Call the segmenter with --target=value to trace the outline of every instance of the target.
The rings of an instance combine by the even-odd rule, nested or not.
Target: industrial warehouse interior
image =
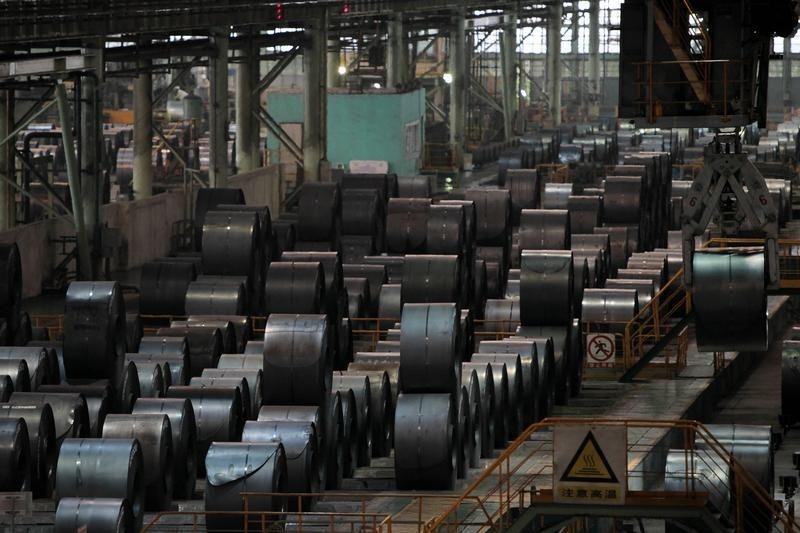
[[[785,0],[293,0],[286,1],[214,0],[5,0],[0,3],[0,532],[25,533],[241,532],[422,533],[800,533],[800,509],[795,510],[800,472],[800,80],[800,2]]]

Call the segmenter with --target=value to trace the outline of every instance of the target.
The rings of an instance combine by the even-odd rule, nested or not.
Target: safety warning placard
[[[612,334],[599,333],[595,334],[586,334],[586,366],[590,368],[607,368],[614,367],[616,360],[616,349],[615,336]]]
[[[627,429],[622,427],[572,426],[564,427],[556,426],[554,433],[554,501],[564,503],[624,504],[627,482],[626,474],[627,454]]]

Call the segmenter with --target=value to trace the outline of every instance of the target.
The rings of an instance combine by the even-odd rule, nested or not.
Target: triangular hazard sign
[[[591,431],[589,431],[586,437],[579,447],[577,452],[570,462],[563,475],[560,481],[572,482],[617,483],[618,480]]]

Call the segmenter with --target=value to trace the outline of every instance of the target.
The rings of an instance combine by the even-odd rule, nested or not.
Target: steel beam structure
[[[152,162],[152,111],[153,107],[152,88],[152,75],[146,71],[139,74],[134,81],[133,95],[134,99],[133,150],[133,190],[135,199],[147,198],[152,196],[153,169]],[[149,60],[142,60],[139,65],[146,69]]]
[[[449,69],[452,79],[450,86],[450,106],[449,110],[450,136],[450,144],[454,146],[460,157],[464,150],[466,138],[465,123],[466,119],[467,93],[468,86],[466,56],[466,23],[463,10],[458,10],[453,17],[453,26],[449,38],[449,55],[448,59]]]
[[[305,85],[304,98],[303,159],[304,181],[320,181],[320,162],[326,159],[327,137],[327,60],[326,56],[327,46],[327,19],[325,11],[321,9],[316,17],[312,18],[307,28],[307,39],[304,54]]]
[[[0,145],[0,176],[4,181],[0,186],[0,232],[11,227],[15,218],[13,211],[13,196],[10,192],[9,187],[6,181],[14,179],[11,151],[13,147],[13,143]],[[0,91],[0,139],[5,139],[11,134],[9,130],[13,130],[13,106],[14,90]]]
[[[216,52],[210,59],[209,66],[210,97],[209,104],[209,132],[210,136],[209,187],[226,187],[229,173],[228,154],[228,32],[220,27],[213,36]]]
[[[254,106],[259,105],[260,93],[256,91],[256,83],[260,76],[259,63],[257,56],[257,50],[254,46],[247,50],[243,61],[238,63],[237,68],[235,109],[237,133],[236,138],[236,164],[238,172],[245,172],[253,170],[260,166],[259,147],[260,140],[258,119],[253,114]]]
[[[554,126],[559,126],[561,123],[561,88],[562,81],[561,72],[561,38],[562,12],[563,8],[561,3],[555,2],[549,6],[547,33],[547,40],[548,44],[547,53],[547,63],[548,89],[550,105],[550,113]]]

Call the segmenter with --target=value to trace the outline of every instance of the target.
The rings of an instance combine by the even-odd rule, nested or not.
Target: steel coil
[[[337,317],[342,316],[342,307],[346,308],[346,300],[344,299],[343,282],[344,277],[340,257],[337,252],[285,252],[281,257],[281,261],[312,262],[317,262],[321,264],[324,272],[324,295],[326,312],[333,317]]]
[[[258,407],[253,407],[251,392],[247,380],[243,378],[214,378],[213,377],[193,377],[188,385],[193,387],[210,388],[237,389],[239,393],[242,423],[246,420],[253,420],[257,417]]]
[[[135,362],[140,388],[140,396],[146,398],[164,398],[171,383],[171,375],[168,365],[170,364],[165,362],[143,361]]]
[[[487,263],[483,260],[476,259],[474,262],[473,273],[473,282],[472,305],[473,316],[477,320],[483,319],[488,290],[487,271]]]
[[[174,386],[167,391],[168,398],[191,399],[197,431],[197,448],[198,457],[204,457],[212,442],[234,442],[240,439],[243,424],[241,396],[237,388]]]
[[[178,366],[178,361],[182,361],[184,369],[183,374],[187,376],[192,376],[191,361],[189,354],[189,345],[186,337],[160,336],[147,336],[142,338],[140,345],[139,353],[144,354],[151,354],[154,356],[169,356],[171,371],[175,372]],[[180,384],[179,381],[174,379],[173,384]]]
[[[245,316],[229,315],[194,315],[187,317],[186,327],[215,327],[219,329],[223,339],[223,348],[226,353],[241,353],[252,334],[252,323],[249,317]]]
[[[511,220],[512,226],[520,226],[520,212],[525,209],[534,209],[538,207],[540,192],[540,185],[538,173],[535,169],[519,169],[517,170],[508,170],[506,178],[506,187],[509,191],[511,204]]]
[[[5,375],[0,375],[0,403],[4,403],[7,402],[14,390],[13,382],[9,376]]]
[[[30,447],[30,438],[25,419],[21,417],[17,418],[0,418],[0,491],[9,492],[15,492],[27,490],[31,484],[32,464],[32,451]]]
[[[556,367],[553,340],[549,337],[532,337],[510,337],[498,342],[490,341],[481,341],[478,348],[478,352],[511,353],[518,353],[523,360],[536,357],[538,361],[538,381],[537,386],[538,420],[544,419],[549,416],[555,403],[555,375]],[[486,343],[486,348],[482,346]]]
[[[11,379],[13,386],[13,390],[17,392],[31,392],[31,380],[27,364],[24,359],[0,359],[0,375],[6,375]]]
[[[115,282],[71,282],[66,295],[64,326],[64,363],[68,378],[117,378],[120,374],[124,357],[126,340],[124,303],[119,285]]]
[[[432,194],[431,176],[425,175],[418,175],[414,176],[397,176],[398,198],[430,198]]]
[[[380,265],[384,266],[386,273],[386,283],[393,284],[400,284],[402,281],[404,262],[404,256],[399,256],[380,255],[378,256],[363,257],[363,263],[370,265]]]
[[[722,458],[713,452],[705,450],[694,450],[672,449],[667,453],[664,480],[664,489],[668,491],[683,492],[689,487],[693,490],[700,490],[708,494],[708,500],[713,509],[727,518],[731,518],[732,493],[731,495],[732,477],[729,464]]]
[[[296,222],[289,220],[272,220],[272,238],[270,242],[272,246],[270,255],[274,258],[279,258],[283,252],[294,250],[296,243]]]
[[[137,352],[139,349],[139,344],[144,334],[142,321],[140,315],[137,313],[126,313],[126,352]]]
[[[605,286],[606,289],[634,289],[637,293],[638,307],[640,311],[646,307],[652,300],[655,294],[653,281],[645,279],[644,280],[630,279],[607,279]],[[584,321],[587,318],[583,317]]]
[[[203,369],[216,367],[223,350],[223,341],[218,328],[212,327],[185,327],[183,328],[160,328],[156,333],[157,337],[175,337],[179,339],[185,339],[190,360],[189,376],[196,377],[201,375]],[[170,349],[174,348],[177,352],[179,343],[169,344]],[[162,340],[162,345],[167,350],[167,346]],[[146,353],[155,353],[148,349]],[[143,352],[146,348],[140,348]]]
[[[705,426],[708,431],[754,479],[771,497],[774,492],[774,445],[771,425],[714,424],[709,424]],[[699,450],[713,450],[708,440],[695,435],[695,448]]]
[[[698,349],[702,351],[765,351],[768,345],[767,300],[765,286],[765,255],[763,250],[741,250],[733,250],[696,252],[693,259],[694,281],[692,292],[696,318]]]
[[[469,407],[469,401],[465,387],[460,384],[458,393],[456,397],[456,411],[455,415],[456,419],[456,475],[458,479],[462,479],[466,478],[468,474],[470,450],[469,446],[472,439],[472,431]]]
[[[399,284],[385,284],[380,287],[379,298],[378,317],[384,319],[391,319],[387,322],[393,322],[402,315],[402,286]]]
[[[396,444],[395,449],[395,472],[398,489],[403,490],[452,490],[455,484],[456,472],[456,416],[453,396],[448,394],[400,394],[395,415]]]
[[[413,393],[423,393],[442,392],[452,394],[455,399],[457,391],[462,354],[457,353],[459,329],[459,312],[454,304],[406,304],[403,309],[400,348],[401,357],[400,378],[404,392]]]
[[[245,285],[236,277],[232,277],[228,283],[215,283],[205,279],[191,282],[187,289],[185,299],[185,311],[187,315],[244,315],[248,308],[247,291]]]
[[[10,334],[10,344],[17,346],[24,346],[32,339],[32,327],[30,315],[24,311],[19,311],[15,330],[9,332]]]
[[[565,210],[545,209],[527,209],[522,211],[520,221],[519,244],[521,250],[566,250],[570,248],[570,212]]]
[[[568,202],[570,225],[571,232],[580,234],[584,234],[592,232],[594,228],[600,225],[603,219],[602,204],[602,197],[595,195],[584,195],[580,196],[570,196]]]
[[[460,205],[437,204],[430,206],[428,215],[426,240],[427,244],[427,254],[464,254],[467,243],[465,209]]]
[[[639,224],[643,219],[642,203],[643,183],[643,177],[623,176],[606,176],[605,181],[604,208],[604,222],[610,225],[616,225]]]
[[[303,184],[300,194],[297,229],[298,240],[305,241],[330,241],[336,236],[338,228],[338,222],[341,212],[341,197],[339,185],[335,183],[308,182]]]
[[[384,229],[385,212],[384,212],[386,199],[382,196],[378,189],[347,189],[342,192],[342,205],[341,234],[346,235],[378,236],[378,241],[382,244]]]
[[[155,399],[141,398],[136,401],[133,410],[133,415],[164,415],[169,419],[174,459],[169,467],[172,471],[173,495],[175,499],[191,499],[194,492],[197,473],[197,428],[192,401],[188,399],[170,398]]]
[[[364,257],[373,255],[377,252],[383,250],[376,242],[376,238],[372,236],[354,235],[342,235],[340,238],[340,247],[342,262],[355,263],[362,261]]]
[[[511,209],[510,193],[506,190],[484,189],[468,189],[465,193],[465,200],[474,202],[476,211],[476,241],[479,246],[498,246],[506,248],[508,244]]]
[[[583,320],[589,323],[600,325],[601,330],[619,333],[624,332],[625,326],[639,313],[638,291],[631,288],[605,288],[603,289],[587,289],[584,293],[581,305],[581,315]]]
[[[325,277],[322,265],[317,262],[292,262],[273,262],[267,273],[266,296],[266,314],[279,313],[318,314],[325,311]]]
[[[354,362],[348,365],[347,371],[386,372],[389,381],[390,391],[390,406],[393,414],[400,388],[399,373],[399,352],[380,353],[376,352],[359,352],[354,355]],[[390,424],[389,430],[393,435],[393,429]]]
[[[170,508],[173,492],[173,480],[171,466],[182,459],[175,456],[172,440],[172,430],[168,416],[161,414],[113,414],[108,416],[103,428],[102,439],[134,439],[138,441],[142,452],[145,492],[145,510],[161,511]]]
[[[369,316],[377,316],[378,304],[378,300],[380,292],[380,288],[386,281],[386,270],[384,266],[380,265],[352,264],[342,264],[344,278],[367,278],[369,285],[369,301],[365,302],[369,311]]]
[[[263,342],[261,346],[256,343],[251,342],[249,345],[259,349],[251,353],[239,354],[224,354],[220,356],[217,369],[237,369],[260,370],[264,370]],[[262,374],[262,390],[263,388],[262,398],[266,390],[266,384]]]
[[[49,498],[53,491],[55,480],[55,470],[58,453],[58,446],[56,439],[53,412],[49,404],[37,405],[19,405],[7,404],[0,406],[0,420],[13,420],[24,419],[29,440],[31,481],[30,488],[35,498]]]
[[[554,389],[554,400],[556,405],[565,405],[568,398],[572,395],[571,388],[571,372],[575,369],[571,367],[572,358],[569,351],[571,346],[570,339],[570,333],[572,326],[572,322],[563,326],[531,326],[520,328],[519,335],[525,338],[534,339],[551,339],[552,364],[551,382]]]
[[[601,282],[605,280],[609,275],[611,267],[610,252],[611,245],[609,235],[605,234],[573,234],[571,237],[571,249],[575,252],[593,252],[599,254],[600,260],[598,261],[597,272],[598,287],[602,286]]]
[[[458,257],[454,255],[406,255],[403,274],[403,282],[401,288],[401,300],[403,304],[412,303],[460,303],[461,289],[461,273]]]
[[[102,497],[94,498],[74,498],[61,498],[56,509],[53,533],[73,533],[77,531],[119,533],[135,533],[135,522],[131,508],[127,499]]]
[[[593,234],[606,235],[609,237],[609,258],[610,268],[608,272],[610,278],[616,275],[618,269],[624,268],[628,257],[632,252],[629,248],[628,233],[628,227],[610,227],[594,228]]]
[[[484,313],[483,331],[497,333],[514,333],[520,324],[520,313],[519,300],[494,299],[486,300]]]
[[[386,174],[367,174],[345,173],[337,179],[343,192],[355,190],[373,190],[378,192],[380,198],[385,202],[388,198],[397,196],[397,186],[398,178],[394,173]]]
[[[59,445],[67,438],[81,438],[90,436],[90,423],[86,401],[82,394],[74,393],[36,393],[14,392],[8,402],[15,406],[34,406],[41,408],[45,405],[49,404],[52,410],[55,427],[55,436]]]
[[[480,385],[477,370],[466,367],[462,363],[462,396],[466,397],[468,404],[469,417],[470,419],[469,423],[471,431],[468,437],[468,459],[467,463],[470,468],[477,468],[480,464],[480,459],[483,448],[483,440],[487,432],[486,423],[483,408],[483,402],[480,391]]]
[[[529,425],[538,421],[541,417],[540,400],[541,386],[540,365],[536,343],[524,344],[513,341],[481,341],[478,348],[478,353],[473,354],[471,361],[481,362],[485,354],[490,354],[491,360],[485,362],[494,362],[505,361],[510,370],[516,373],[516,363],[512,360],[514,356],[519,357],[520,361],[521,381],[522,392],[518,401],[520,413],[521,430]],[[501,358],[505,355],[511,355],[512,359],[506,360]],[[509,373],[509,378],[512,382],[514,378]]]
[[[394,402],[395,396],[392,391],[392,387],[389,373],[385,370],[378,370],[352,369],[348,365],[348,370],[344,372],[338,372],[336,374],[356,377],[363,376],[369,378],[371,406],[372,457],[388,457],[392,448],[393,436]]]
[[[187,385],[190,377],[187,373],[189,366],[189,360],[187,355],[167,355],[147,353],[131,353],[126,355],[126,361],[130,361],[137,365],[137,373],[142,372],[138,365],[141,363],[156,363],[162,365],[162,373],[165,371],[169,373],[168,379],[164,379],[166,385],[167,380],[169,386],[176,385]],[[140,391],[142,396],[149,397],[153,397],[146,394],[141,390],[141,381],[140,383]],[[166,377],[162,375],[162,378]]]
[[[243,354],[246,355],[259,354],[263,354],[263,350],[264,340],[255,340],[251,339],[246,345]],[[226,356],[242,355],[240,354],[222,354],[221,359]]]
[[[540,205],[544,209],[552,209],[565,210],[569,209],[569,197],[575,193],[573,183],[545,183]]]
[[[602,253],[588,250],[576,250],[573,248],[574,267],[576,270],[575,274],[577,279],[585,279],[586,284],[584,288],[574,287],[574,294],[582,293],[582,289],[589,288],[597,288],[606,282],[602,277],[601,267],[602,263]],[[577,297],[573,301],[581,301]]]
[[[557,325],[570,323],[572,317],[573,277],[573,257],[571,251],[531,251],[525,250],[522,255],[520,279],[520,319],[522,325]]]
[[[141,275],[139,309],[141,313],[149,315],[185,315],[185,310],[186,293],[189,286],[197,277],[195,266],[188,262],[150,262],[143,265]]]
[[[344,285],[347,292],[348,300],[348,314],[350,318],[362,318],[367,316],[367,312],[371,299],[369,289],[369,283],[367,278],[350,278],[346,277],[344,280]]]
[[[202,241],[202,231],[205,224],[205,219],[207,212],[214,210],[218,205],[225,204],[245,205],[244,193],[241,189],[227,188],[208,188],[204,187],[198,189],[196,197],[194,214],[195,242],[199,251]]]
[[[487,283],[486,294],[487,298],[500,298],[504,292],[506,280],[507,266],[506,251],[501,247],[487,247],[479,246],[476,250],[476,257],[480,260],[484,260],[487,274]]]
[[[125,498],[130,502],[137,532],[141,527],[144,513],[145,483],[142,450],[136,439],[70,439],[63,441],[60,449],[57,468],[55,491],[59,499],[66,497],[100,497]]]
[[[268,524],[280,520],[286,509],[286,497],[277,495],[287,491],[287,463],[283,446],[279,443],[225,443],[215,442],[209,450],[205,460],[205,468],[208,474],[205,495],[206,527],[208,531],[240,531],[249,526],[255,530],[262,527],[262,516],[256,513],[273,513],[264,518]],[[246,505],[241,492],[261,492],[258,496],[248,496]],[[242,512],[245,508],[254,515],[245,516]],[[214,514],[216,510],[228,514]]]
[[[265,394],[263,400],[265,405],[320,405],[329,394],[332,372],[332,362],[328,323],[326,315],[284,315],[274,314],[269,317],[265,329],[263,360]]]
[[[313,425],[315,429],[315,435],[317,440],[316,448],[319,453],[324,452],[327,448],[326,413],[324,407],[316,406],[302,406],[282,405],[280,406],[262,406],[257,413],[257,420],[264,422],[286,422],[309,423]],[[319,470],[319,479],[324,486],[326,478],[326,459],[321,456],[318,462]]]
[[[665,273],[663,270],[651,269],[624,268],[617,271],[617,275],[619,279],[640,279],[651,280],[653,283],[653,289],[657,294],[665,284]]]
[[[426,248],[427,228],[428,219],[431,202],[429,198],[391,198],[387,205],[386,228],[386,252],[399,254],[416,253],[424,253]]]
[[[247,389],[249,392],[249,401],[251,414],[254,419],[257,415],[263,403],[264,386],[263,383],[263,373],[261,369],[232,369],[220,368],[212,369],[204,369],[201,378],[222,379],[232,379],[245,380],[247,384]]]
[[[63,393],[82,394],[85,400],[89,419],[89,426],[88,437],[100,437],[106,416],[118,408],[116,399],[112,388],[110,384],[100,382],[96,384],[68,385],[67,384],[55,385],[43,385],[40,390],[41,393]]]
[[[349,436],[355,441],[357,449],[357,466],[369,466],[371,460],[373,443],[372,436],[372,403],[370,383],[369,379],[366,375],[354,376],[337,374],[333,376],[332,389],[345,395],[349,389],[353,392],[356,404],[353,414],[356,422],[356,433]]]
[[[341,488],[345,457],[344,424],[341,394],[337,391],[332,391],[325,407],[323,427],[324,431],[324,460],[320,461],[324,466],[324,471],[321,476],[324,481],[325,488],[335,490]]]
[[[242,442],[253,443],[282,443],[285,453],[287,481],[286,479],[286,492],[311,494],[320,492],[319,464],[321,451],[317,447],[317,437],[314,424],[309,422],[277,421],[257,421],[249,421],[245,424],[242,436]],[[302,509],[310,509],[314,501],[313,497],[307,496],[302,498],[302,503],[298,502],[299,497],[288,497],[288,510],[293,511],[298,511]]]
[[[338,391],[332,391],[331,395],[338,393],[340,397],[342,416],[342,439],[341,443],[342,451],[342,458],[341,469],[343,478],[352,478],[358,463],[359,457],[360,443],[358,431],[358,405],[356,401],[355,394],[351,389],[343,389]]]

